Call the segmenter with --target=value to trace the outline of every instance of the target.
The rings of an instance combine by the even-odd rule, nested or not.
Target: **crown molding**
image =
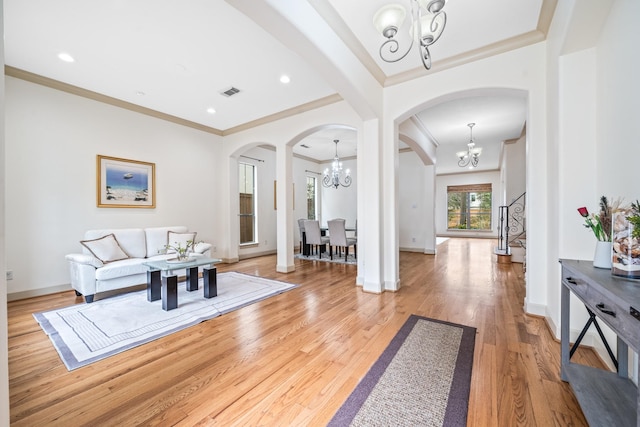
[[[243,124],[226,130],[222,130],[207,126],[171,115],[111,97],[76,86],[10,66],[5,64],[5,75],[13,77],[86,98],[170,122],[219,136],[225,136],[289,117],[308,111],[323,107],[344,100],[339,94],[334,94],[276,113]]]
[[[298,106],[251,121],[228,129],[222,132],[222,136],[226,136],[272,122],[276,121],[319,108],[338,102],[342,101],[343,99],[340,95],[336,93]]]
[[[457,55],[434,62],[428,74],[431,74],[442,71],[503,53],[537,43],[546,39],[546,34],[536,29],[527,33],[517,36]],[[415,68],[389,77],[384,81],[384,86],[387,87],[399,84],[425,76],[425,69],[422,67]]]
[[[13,67],[5,65],[5,75],[13,77],[79,96],[146,115],[177,124],[185,126],[216,135],[222,136],[223,132],[218,129],[206,126],[168,114],[137,105],[118,99],[49,78],[33,73]]]

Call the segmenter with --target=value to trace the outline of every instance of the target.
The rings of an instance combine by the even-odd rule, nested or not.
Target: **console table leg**
[[[217,297],[217,270],[215,266],[209,269],[205,267],[203,270],[204,292],[204,297],[207,298]]]
[[[186,273],[186,290],[189,291],[197,291],[198,289],[198,267],[195,267],[191,268],[187,268]]]
[[[177,308],[177,276],[168,276],[162,278],[162,306],[163,310],[168,311]]]
[[[568,381],[567,373],[566,370],[570,363],[570,350],[569,346],[570,336],[570,330],[569,326],[570,316],[570,298],[569,289],[565,286],[561,286],[561,377],[564,382]]]
[[[156,270],[154,271],[147,271],[147,300],[151,302],[161,299],[161,270]]]

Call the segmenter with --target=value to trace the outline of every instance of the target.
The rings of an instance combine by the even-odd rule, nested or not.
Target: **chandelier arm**
[[[432,69],[431,68],[431,57],[430,52],[427,45],[420,44],[420,55],[422,62],[423,66],[428,70]]]
[[[471,161],[471,158],[467,156],[465,156],[465,158],[459,160],[458,165],[460,167],[464,167],[468,166]],[[477,161],[476,164],[477,166]]]
[[[444,31],[446,24],[447,17],[445,12],[442,10],[434,14],[434,15],[430,23],[430,27],[431,35],[436,35],[433,37],[425,38],[421,38],[421,44],[428,46],[438,41]],[[441,29],[438,31],[440,24],[437,20],[441,15],[442,18]]]
[[[328,174],[324,176],[322,180],[322,185],[327,188],[328,188],[334,185],[333,184],[331,181],[331,176]]]
[[[399,49],[399,44],[397,40],[390,38],[383,43],[380,47],[379,54],[381,58],[386,62],[391,63],[397,62],[401,60],[406,57],[411,50],[414,42],[412,39],[410,44],[406,51],[398,57],[394,59],[389,57],[385,57],[385,47],[391,54],[395,54]]]

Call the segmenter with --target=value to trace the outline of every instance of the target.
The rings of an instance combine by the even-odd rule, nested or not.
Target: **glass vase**
[[[612,264],[612,275],[633,279],[640,279],[640,243],[638,237],[633,237],[634,227],[627,219],[628,212],[624,211],[614,212],[612,219],[612,244],[611,248]]]

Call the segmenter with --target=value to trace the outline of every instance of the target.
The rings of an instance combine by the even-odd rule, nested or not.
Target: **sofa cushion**
[[[85,247],[97,258],[104,263],[108,263],[129,258],[128,254],[121,248],[114,234],[109,234],[100,238],[91,240],[84,240],[79,242]]]
[[[148,268],[142,264],[146,260],[141,258],[131,258],[123,260],[112,262],[96,270],[96,280],[107,280],[126,276],[135,275],[148,272]]]
[[[145,234],[143,228],[124,228],[122,229],[105,229],[89,230],[85,233],[84,240],[93,240],[105,236],[109,234],[113,234],[117,240],[120,246],[129,257],[134,258],[144,258],[146,254]]]
[[[175,253],[177,252],[175,248],[179,247],[183,248],[187,247],[189,241],[192,243],[192,246],[195,244],[195,239],[197,234],[196,232],[176,233],[178,232],[169,231],[167,235],[167,244],[173,248],[167,248],[167,253]],[[193,251],[193,246],[190,250]]]
[[[146,251],[145,255],[147,258],[152,257],[165,252],[168,241],[168,232],[171,231],[179,233],[183,233],[188,231],[187,226],[172,226],[168,227],[153,227],[144,229],[146,240]]]

